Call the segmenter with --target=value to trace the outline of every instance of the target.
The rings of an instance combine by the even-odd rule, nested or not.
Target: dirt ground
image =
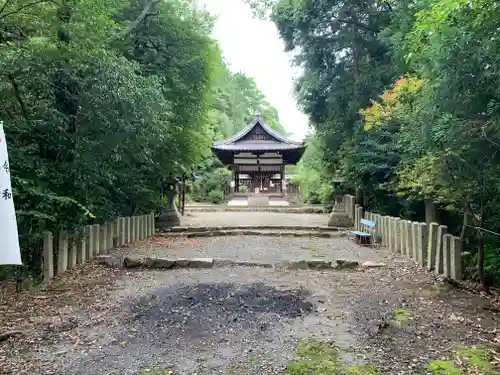
[[[146,374],[148,370],[162,369],[161,374],[235,375],[258,374],[285,374],[288,362],[295,357],[298,343],[313,338],[334,343],[339,347],[342,360],[348,363],[364,363],[376,366],[382,374],[428,374],[425,366],[430,360],[445,357],[459,344],[467,345],[493,343],[498,339],[498,314],[485,299],[457,290],[437,281],[434,276],[418,268],[411,262],[378,251],[388,266],[382,268],[329,271],[291,271],[270,269],[229,267],[199,270],[138,271],[132,272],[110,270],[94,263],[82,265],[65,276],[45,285],[43,289],[17,295],[5,292],[0,307],[0,332],[19,331],[0,343],[0,373],[11,374],[109,375],[114,374],[132,375]],[[259,250],[269,247],[269,237],[253,237],[252,247]],[[215,241],[209,246],[218,246],[227,250],[228,243]],[[294,245],[275,243],[290,248]],[[229,237],[234,241],[246,238]]]
[[[292,226],[307,225],[327,225],[328,221],[328,215],[324,214],[287,213],[274,212],[186,212],[185,216],[181,217],[181,226],[227,226],[250,225],[288,225]]]
[[[203,258],[207,257],[225,260],[259,262],[273,264],[284,261],[316,258],[335,262],[336,259],[351,260],[362,262],[369,261],[384,262],[391,254],[374,247],[360,247],[346,237],[333,238],[297,237],[278,236],[274,237],[254,236],[231,236],[196,238],[173,238],[159,235],[119,249],[115,249],[109,253],[116,255],[125,255],[141,257],[166,258],[173,259],[186,257]]]

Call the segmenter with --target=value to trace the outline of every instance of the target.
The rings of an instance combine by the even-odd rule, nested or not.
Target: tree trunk
[[[356,199],[355,203],[361,205],[359,206],[364,206],[364,197],[363,190],[361,188],[357,187],[356,190]]]
[[[477,264],[479,281],[485,293],[489,293],[489,289],[486,280],[484,272],[485,253],[484,244],[484,233],[481,229],[478,232],[478,259]],[[480,220],[479,225],[480,228],[484,228],[485,218],[484,205],[484,201],[481,196]]]
[[[425,212],[425,219],[427,224],[429,224],[433,222],[438,222],[437,215],[437,206],[435,202],[432,199],[428,198],[424,198]]]
[[[484,268],[484,260],[485,256],[484,243],[484,238],[483,233],[479,233],[478,246],[478,258],[477,262],[478,274],[479,281],[482,287],[485,292],[488,292],[488,287],[485,279]]]

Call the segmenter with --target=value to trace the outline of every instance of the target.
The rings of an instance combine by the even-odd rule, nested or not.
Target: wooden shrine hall
[[[285,165],[295,164],[301,159],[306,147],[305,143],[291,141],[274,130],[264,122],[258,112],[253,121],[241,131],[229,139],[213,143],[212,149],[221,162],[229,167],[233,171],[234,193],[244,192],[242,186],[246,186],[244,193],[284,193],[284,176]]]

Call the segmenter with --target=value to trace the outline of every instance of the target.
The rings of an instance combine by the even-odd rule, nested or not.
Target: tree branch
[[[159,14],[159,12],[150,13],[150,11],[153,6],[159,3],[162,0],[150,0],[145,6],[137,18],[124,30],[116,34],[112,39],[113,40],[121,39],[126,37],[142,22],[149,16]]]
[[[18,13],[23,10],[36,5],[39,4],[47,2],[54,2],[51,0],[37,0],[22,6],[21,6],[15,10],[5,13],[5,14],[0,16],[0,19],[2,19],[10,15]],[[6,1],[6,3],[4,6],[5,9],[5,5],[8,3]]]
[[[9,73],[9,74],[6,75],[12,86],[14,93],[15,96],[21,108],[21,111],[25,120],[29,121],[28,114],[28,113],[25,105],[20,93],[19,87],[13,75]]]
[[[6,0],[4,4],[0,10],[0,15],[1,15],[7,6],[10,2],[12,0]]]

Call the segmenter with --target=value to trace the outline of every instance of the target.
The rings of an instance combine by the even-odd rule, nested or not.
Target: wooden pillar
[[[177,182],[177,189],[179,193],[178,194],[177,201],[178,199],[177,206],[180,210],[181,209],[182,199],[182,190],[181,183],[179,182]]]
[[[283,193],[284,170],[284,164],[282,164],[280,168],[280,193]]]
[[[182,189],[181,193],[182,197],[181,204],[181,215],[185,216],[184,215],[185,211],[185,193],[186,179],[185,175],[183,175],[182,180]]]
[[[239,167],[235,165],[235,192],[238,193],[239,193]]]
[[[233,162],[231,170],[232,174],[232,179],[230,180],[234,183],[234,187],[232,183],[230,186],[230,194],[233,194],[235,191],[235,180],[236,176],[235,171],[235,165]]]

